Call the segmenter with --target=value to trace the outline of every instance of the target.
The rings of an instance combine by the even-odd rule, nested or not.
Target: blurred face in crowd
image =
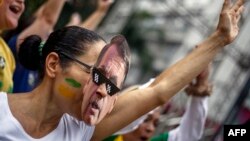
[[[11,29],[16,28],[18,24],[18,21],[25,8],[24,1],[25,0],[0,0],[0,30]]]
[[[124,140],[126,141],[130,140],[137,141],[146,141],[148,140],[153,136],[157,126],[158,126],[158,122],[160,117],[160,111],[161,110],[157,109],[155,110],[149,114],[148,115],[146,119],[145,119],[143,123],[141,123],[137,129],[132,132],[128,133],[124,135]]]
[[[109,48],[104,52],[101,53],[105,53],[104,54],[101,59],[97,63],[92,70],[91,74],[92,76],[90,80],[88,81],[86,86],[84,89],[82,109],[82,113],[83,119],[86,123],[91,125],[95,125],[101,121],[108,113],[110,113],[113,108],[114,105],[117,98],[117,94],[119,91],[124,80],[125,76],[125,64],[123,60],[119,54],[116,45],[108,44]]]

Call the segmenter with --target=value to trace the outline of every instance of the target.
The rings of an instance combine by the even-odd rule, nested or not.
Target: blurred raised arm
[[[36,35],[40,36],[43,40],[46,40],[49,34],[50,34],[58,20],[59,16],[65,2],[65,0],[49,0],[43,4],[34,15],[35,17],[35,19],[33,23],[21,32],[19,36],[18,35],[17,46],[17,50],[19,49],[19,45],[22,43],[25,38],[31,35]]]
[[[113,2],[113,0],[98,0],[98,3],[97,8],[85,21],[81,22],[81,19],[79,14],[75,13],[72,15],[71,20],[67,25],[68,26],[72,25],[76,25],[81,27],[86,28],[90,30],[96,30],[97,27],[102,20],[105,16],[108,10]],[[78,22],[80,23],[77,23]]]

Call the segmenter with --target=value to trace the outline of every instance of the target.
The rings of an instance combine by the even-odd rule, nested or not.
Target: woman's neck
[[[53,97],[51,86],[53,86],[48,83],[42,83],[42,84],[37,87],[37,88],[30,92],[16,95],[12,95],[8,96],[9,98],[9,103],[11,111],[13,115],[20,123],[23,127],[26,132],[31,136],[37,138],[45,136],[57,127],[63,114],[63,112],[59,110],[61,109],[55,104]]]

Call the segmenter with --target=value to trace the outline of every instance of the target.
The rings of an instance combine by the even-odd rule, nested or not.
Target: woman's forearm
[[[186,85],[194,78],[212,61],[215,56],[222,48],[226,43],[226,40],[217,32],[213,34],[206,40],[200,44],[187,56],[179,61],[174,65],[167,69],[157,77],[155,81],[153,82],[151,86],[153,87],[155,92],[158,97],[159,101],[161,101],[162,102],[158,104],[163,104],[167,101]]]

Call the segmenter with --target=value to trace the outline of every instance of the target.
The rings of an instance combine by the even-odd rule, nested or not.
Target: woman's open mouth
[[[10,5],[9,9],[14,13],[17,14],[21,12],[21,7],[16,5]]]

